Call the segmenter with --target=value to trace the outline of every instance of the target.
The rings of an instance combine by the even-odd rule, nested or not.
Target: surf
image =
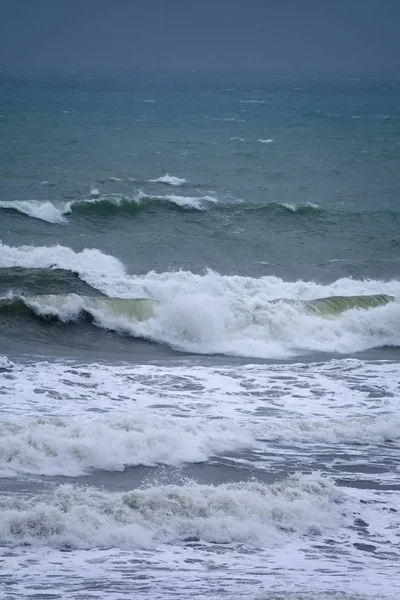
[[[268,358],[296,356],[307,351],[335,352],[341,354],[386,345],[400,346],[400,306],[393,297],[386,294],[363,296],[335,296],[305,300],[281,298],[267,300],[263,303],[244,306],[226,298],[207,298],[200,294],[190,296],[183,294],[173,300],[164,301],[153,298],[122,298],[102,296],[83,296],[78,294],[22,296],[9,294],[0,299],[0,314],[11,316],[26,314],[44,321],[55,321],[64,324],[87,321],[102,329],[159,344],[164,344],[178,351],[202,354],[220,354]]]
[[[218,199],[214,195],[208,194],[204,195],[150,194],[139,190],[133,195],[113,193],[102,193],[97,189],[92,189],[88,197],[67,202],[55,203],[48,201],[29,200],[23,201],[0,201],[0,210],[17,213],[52,224],[64,225],[68,224],[68,217],[74,214],[90,214],[102,216],[113,215],[120,213],[134,214],[151,206],[157,205],[162,208],[193,210],[205,210],[208,204],[218,203]],[[183,185],[181,184],[169,183],[168,185]]]

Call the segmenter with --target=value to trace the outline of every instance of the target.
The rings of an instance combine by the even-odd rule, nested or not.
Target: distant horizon
[[[400,68],[375,69],[366,67],[350,68],[346,69],[342,68],[318,69],[311,67],[298,67],[265,68],[253,67],[246,68],[223,67],[200,67],[196,68],[180,67],[158,67],[154,66],[144,67],[90,66],[70,67],[47,65],[0,65],[0,74],[33,74],[37,72],[52,74],[86,75],[91,72],[99,75],[116,74],[142,74],[179,75],[191,76],[202,75],[243,75],[251,77],[252,75],[279,76],[290,79],[295,79],[303,76],[315,78],[322,77],[343,77],[350,78],[354,76],[385,76],[389,75],[396,78],[400,78]]]

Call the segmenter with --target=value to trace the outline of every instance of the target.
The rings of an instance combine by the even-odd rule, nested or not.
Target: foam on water
[[[124,298],[150,298],[158,302],[153,318],[143,321],[99,307],[89,311],[100,327],[166,344],[178,350],[206,354],[222,353],[232,355],[266,358],[279,358],[293,356],[311,351],[346,353],[357,352],[376,347],[400,345],[400,304],[396,301],[369,309],[355,307],[339,314],[334,319],[322,311],[309,311],[305,305],[297,302],[270,301],[280,299],[313,300],[319,297],[382,294],[400,297],[400,281],[390,281],[341,279],[331,284],[325,285],[305,281],[287,282],[272,276],[258,278],[225,276],[209,271],[204,275],[196,275],[189,272],[148,273],[142,276],[130,276],[120,261],[95,249],[86,249],[78,254],[66,247],[12,247],[1,245],[0,267],[59,268],[75,272],[88,284],[110,296]],[[67,304],[55,306],[50,302],[50,314],[64,321],[77,318],[83,309],[81,297],[71,296]],[[40,306],[38,310],[45,314],[47,309]]]
[[[4,415],[29,415],[35,417],[91,415],[96,408],[105,413],[131,414],[133,400],[136,410],[147,410],[152,407],[160,414],[169,414],[172,407],[175,415],[227,418],[242,422],[245,417],[260,419],[263,413],[262,409],[271,406],[272,414],[265,413],[269,421],[276,409],[286,418],[292,417],[291,424],[305,417],[317,426],[325,417],[327,426],[336,427],[341,421],[344,428],[352,423],[365,423],[364,418],[381,416],[390,419],[397,409],[400,366],[389,361],[366,362],[353,359],[332,360],[325,363],[293,363],[286,365],[250,365],[231,367],[207,367],[192,365],[156,365],[138,364],[132,365],[78,364],[73,360],[66,364],[50,363],[46,361],[16,364],[3,356],[2,361],[0,407]],[[13,396],[18,397],[18,403],[11,402]],[[343,420],[338,422],[337,410]]]
[[[251,99],[247,99],[243,100],[240,100],[241,103],[252,104],[264,104],[266,103],[265,100]]]
[[[150,179],[149,182],[154,183],[161,183],[174,186],[178,186],[182,185],[186,183],[186,179],[166,173],[166,174],[155,179]]]
[[[346,359],[323,364],[257,365],[230,368],[177,365],[107,365],[51,364],[44,362],[15,364],[4,358],[0,364],[0,467],[1,477],[35,474],[74,476],[83,475],[91,469],[121,470],[130,465],[176,465],[229,457],[234,463],[280,473],[287,463],[298,469],[310,469],[310,456],[304,448],[312,449],[320,469],[322,459],[317,453],[325,453],[325,473],[339,475],[337,459],[341,453],[352,455],[354,478],[391,484],[399,483],[399,474],[389,466],[396,464],[400,439],[400,422],[397,409],[400,366],[389,362],[369,363]],[[366,472],[354,468],[355,460],[368,467]]]
[[[103,548],[99,549],[67,551],[44,547],[15,547],[4,556],[2,564],[4,576],[7,580],[10,598],[17,599],[24,597],[26,589],[45,589],[47,594],[61,598],[72,597],[79,590],[95,587],[97,597],[106,600],[120,600],[124,598],[163,600],[169,597],[189,600],[195,594],[204,599],[214,600],[222,596],[229,600],[398,600],[399,587],[396,569],[355,549],[351,549],[350,559],[340,555],[331,558],[319,550],[320,558],[318,562],[311,559],[318,551],[287,545],[282,549],[250,551],[246,548],[227,552],[227,547],[189,542],[182,547],[165,545],[154,550]]]
[[[150,407],[146,417],[132,408],[130,416],[99,418],[68,418],[54,417],[7,419],[0,419],[0,477],[9,477],[38,474],[44,475],[83,476],[93,469],[112,471],[123,471],[126,467],[138,465],[179,465],[187,463],[200,463],[212,458],[235,452],[237,462],[243,465],[249,461],[239,454],[239,450],[257,451],[257,461],[252,457],[251,466],[263,467],[263,453],[269,454],[269,470],[279,457],[271,457],[277,443],[295,445],[313,444],[334,451],[335,447],[352,446],[363,464],[369,453],[386,443],[392,444],[394,453],[399,451],[400,431],[400,419],[395,413],[330,420],[318,418],[291,418],[283,414],[269,418],[239,417],[237,424],[227,417],[220,416],[217,423],[194,415],[189,421],[183,416],[170,417]],[[281,448],[289,457],[289,450]]]
[[[89,197],[94,198],[98,198],[100,195],[100,190],[96,187],[92,187],[90,190]]]
[[[128,416],[101,418],[66,418],[12,419],[0,421],[0,477],[37,474],[48,475],[80,476],[92,469],[119,471],[134,465],[174,465],[203,462],[215,455],[256,445],[249,432],[227,419],[220,422],[208,421],[204,418],[194,417],[189,420],[183,417],[159,416],[156,410],[150,410],[147,416],[133,408]]]
[[[324,598],[326,590],[344,590],[348,593],[376,594],[372,598],[396,598],[399,586],[393,561],[398,554],[397,528],[399,524],[392,493],[386,494],[385,501],[375,492],[339,489],[328,479],[315,474],[295,475],[269,486],[254,482],[210,486],[187,482],[180,485],[157,485],[122,493],[113,493],[88,487],[61,485],[48,494],[26,497],[16,495],[0,497],[0,537],[2,544],[9,547],[2,565],[7,571],[14,565],[11,589],[15,592],[23,572],[27,583],[35,579],[35,560],[29,560],[30,556],[40,557],[40,581],[43,586],[43,566],[48,564],[50,576],[45,590],[56,589],[50,574],[57,574],[57,591],[68,588],[69,575],[75,582],[85,562],[85,579],[100,565],[102,573],[93,579],[100,597],[130,597],[134,588],[136,597],[167,597],[173,589],[174,597],[187,598],[187,589],[200,593],[202,597],[216,598],[222,587],[227,598],[252,597],[258,592],[264,593],[267,580],[269,592],[286,593],[292,589],[308,598]],[[59,564],[64,567],[60,577]]]
[[[327,479],[316,474],[306,475],[298,474],[269,486],[256,482],[247,482],[215,486],[190,483],[183,485],[161,485],[124,493],[113,493],[66,484],[58,487],[52,494],[35,496],[26,499],[7,495],[0,498],[0,541],[6,545],[37,544],[57,547],[84,548],[108,546],[148,548],[161,543],[174,543],[190,538],[222,544],[241,543],[267,547],[279,546],[294,537],[307,536],[313,537],[336,530],[351,523],[351,516],[345,507],[346,496]]]
[[[45,221],[51,223],[66,223],[65,214],[62,208],[59,208],[50,202],[43,202],[32,200],[28,201],[0,201],[0,209],[13,210],[27,215],[30,217]]]
[[[251,597],[268,589],[282,594],[293,588],[314,600],[325,598],[325,591],[345,589],[349,593],[371,594],[395,600],[399,587],[393,563],[398,558],[398,499],[395,492],[335,487],[332,480],[315,472],[281,479],[270,486],[256,481],[211,486],[183,480],[181,485],[167,485],[165,481],[149,482],[145,487],[123,493],[72,485],[58,485],[47,493],[33,496],[4,492],[0,497],[0,539],[5,549],[1,570],[9,580],[9,592],[21,598],[28,584],[50,592],[74,596],[77,586],[87,590],[92,576],[100,598],[145,597],[165,598],[173,590],[174,597],[186,598],[187,587],[205,597],[215,598],[223,587],[228,598]],[[371,363],[350,359],[314,364],[247,365],[240,367],[204,367],[192,365],[81,365],[38,362],[14,364],[3,356],[0,360],[0,409],[13,416],[0,422],[2,474],[46,473],[83,474],[88,468],[119,469],[128,464],[192,460],[247,446],[265,454],[265,465],[270,472],[277,457],[284,461],[304,457],[303,470],[310,470],[310,452],[304,450],[307,439],[314,453],[322,450],[315,443],[347,445],[342,450],[353,455],[352,467],[361,463],[361,452],[369,452],[363,462],[374,467],[374,459],[387,463],[392,449],[391,464],[396,465],[399,438],[398,401],[399,364],[389,362]],[[259,465],[252,456],[252,468]],[[337,475],[337,463],[331,473]]]
[[[282,206],[293,212],[296,212],[300,210],[307,209],[307,208],[312,209],[319,210],[320,208],[318,204],[310,202],[303,204],[287,203],[283,203]]]
[[[166,202],[164,201],[170,202],[176,205],[187,209],[191,209],[204,210],[205,206],[205,203],[215,203],[219,200],[214,196],[209,194],[202,196],[183,196],[174,194],[160,195],[151,195],[141,192],[139,199],[142,200],[148,199],[149,200],[156,200]]]

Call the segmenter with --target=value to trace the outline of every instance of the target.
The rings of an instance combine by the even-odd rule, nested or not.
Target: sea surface
[[[368,77],[314,77],[269,75],[67,72],[0,73],[0,599],[175,600],[188,598],[271,600],[398,600],[400,593],[400,79]]]

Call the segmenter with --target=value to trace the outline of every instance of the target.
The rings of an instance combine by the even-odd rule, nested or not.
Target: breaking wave
[[[0,201],[0,209],[18,212],[27,215],[27,216],[51,223],[66,223],[65,213],[67,214],[66,210],[58,207],[50,202],[44,202],[31,200],[29,201],[14,201],[10,202],[6,201]]]
[[[92,189],[90,195],[86,198],[72,201],[61,204],[54,204],[48,201],[43,202],[34,200],[24,201],[0,201],[0,209],[18,212],[39,220],[54,224],[67,224],[67,217],[72,213],[83,213],[114,214],[120,212],[136,212],[150,204],[157,204],[195,210],[205,210],[207,203],[214,203],[218,201],[216,197],[209,194],[201,196],[184,196],[175,194],[157,195],[147,194],[140,190],[133,196],[115,193],[107,194],[101,194],[98,189]]]
[[[156,317],[157,309],[162,310],[162,305],[156,300],[149,298],[136,298],[132,299],[102,296],[83,296],[75,294],[61,295],[39,295],[26,297],[10,294],[0,298],[0,312],[17,313],[26,309],[31,310],[36,314],[48,318],[54,317],[63,322],[74,321],[85,315],[90,315],[95,319],[103,314],[122,319],[138,321],[144,321]],[[382,306],[394,301],[394,297],[384,294],[377,294],[366,296],[334,296],[303,301],[280,298],[268,301],[272,307],[277,304],[290,306],[298,309],[306,314],[313,314],[329,317],[337,316],[346,311],[361,309],[365,310]]]
[[[167,172],[165,175],[155,179],[150,179],[149,182],[154,183],[161,183],[173,186],[178,186],[182,185],[186,183],[186,179],[171,175],[170,176]]]
[[[28,544],[64,548],[87,548],[111,546],[130,548],[150,548],[162,543],[172,543],[200,541],[204,543],[234,544],[241,543],[266,547],[280,546],[294,536],[314,538],[326,532],[340,529],[352,521],[343,508],[347,498],[331,481],[316,474],[294,476],[271,485],[254,482],[221,484],[217,486],[188,483],[181,485],[160,485],[123,493],[116,493],[68,484],[59,486],[53,493],[25,498],[4,495],[0,500],[0,543],[12,546]]]
[[[148,406],[146,411],[132,407],[137,395],[137,388],[126,387],[126,396],[130,404],[129,415],[111,416],[93,419],[86,416],[33,418],[19,415],[18,419],[0,419],[0,477],[16,477],[33,474],[74,477],[86,475],[93,470],[120,471],[135,465],[155,466],[160,465],[177,466],[190,463],[202,463],[212,458],[214,463],[222,456],[234,462],[237,457],[241,466],[248,461],[253,468],[257,462],[252,451],[248,457],[241,450],[256,451],[259,458],[258,467],[266,460],[266,453],[289,444],[295,454],[297,444],[319,444],[333,452],[336,445],[345,444],[372,449],[389,442],[395,450],[400,439],[400,419],[395,412],[376,415],[338,418],[302,418],[299,414],[293,420],[270,416],[266,419],[241,417],[240,423],[219,414],[219,419],[208,419],[194,415],[174,417],[155,411]],[[87,389],[93,370],[86,366],[87,377],[79,385],[88,405]],[[13,364],[3,358],[0,362],[0,373],[16,370]],[[220,405],[233,390],[220,390]],[[274,459],[270,456],[265,464],[270,473],[273,469]],[[49,364],[42,364],[43,372],[49,372]],[[67,381],[71,374],[66,368],[63,374]],[[98,392],[94,384],[92,390],[95,397]],[[103,371],[103,377],[107,378],[110,374]],[[49,381],[46,393],[52,387]],[[239,380],[244,384],[246,378]]]
[[[265,358],[289,357],[310,351],[345,353],[361,351],[371,348],[400,345],[400,303],[395,300],[400,294],[400,284],[397,280],[382,282],[377,280],[361,281],[345,278],[328,285],[305,281],[287,282],[272,276],[257,278],[234,276],[222,276],[210,270],[201,276],[185,271],[159,273],[153,272],[138,276],[130,275],[120,261],[95,249],[86,249],[78,253],[66,247],[13,247],[0,245],[0,268],[51,269],[62,269],[76,273],[82,281],[109,297],[93,297],[74,294],[59,296],[22,296],[12,289],[2,298],[3,311],[30,310],[45,318],[55,318],[62,322],[76,321],[87,315],[99,327],[166,345],[181,351],[208,354],[216,353]]]
[[[199,463],[221,453],[252,446],[254,442],[249,432],[230,421],[210,421],[193,417],[189,419],[147,414],[131,410],[129,416],[90,420],[86,418],[50,418],[7,420],[0,420],[0,478],[33,473],[46,475],[81,476],[93,469],[122,471],[127,467],[137,465],[178,465],[184,463]]]

